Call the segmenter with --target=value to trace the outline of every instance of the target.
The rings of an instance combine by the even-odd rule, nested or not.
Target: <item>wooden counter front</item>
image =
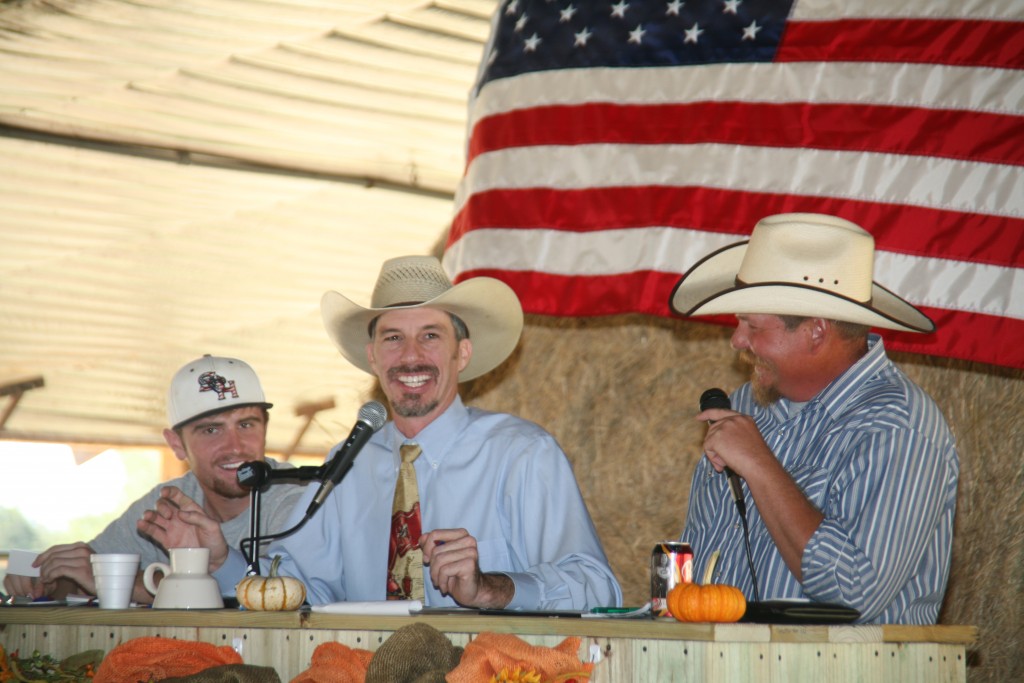
[[[535,645],[555,646],[568,636],[581,637],[580,658],[585,661],[600,653],[592,681],[600,683],[695,681],[966,681],[966,646],[976,641],[977,628],[968,626],[796,626],[745,624],[685,624],[668,621],[465,615],[423,615],[414,617],[348,616],[301,612],[198,611],[145,609],[105,610],[88,607],[0,607],[0,642],[8,651],[39,652],[60,658],[89,649],[109,650],[121,642],[140,636],[157,636],[234,646],[246,663],[274,667],[285,683],[308,667],[314,649],[323,642],[336,641],[354,648],[374,650],[395,630],[414,621],[427,623],[446,634],[455,645],[465,646],[474,634],[486,631],[512,633]]]

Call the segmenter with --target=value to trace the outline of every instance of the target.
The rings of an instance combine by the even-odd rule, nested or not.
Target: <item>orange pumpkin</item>
[[[297,609],[305,601],[306,591],[304,584],[296,578],[276,575],[281,558],[277,555],[273,561],[268,576],[253,575],[243,578],[236,586],[236,596],[240,605],[250,610],[261,611],[284,611]]]
[[[682,622],[737,622],[746,612],[746,599],[742,592],[734,586],[722,584],[712,584],[702,585],[691,583],[681,583],[674,587],[667,597],[667,605],[672,616]]]

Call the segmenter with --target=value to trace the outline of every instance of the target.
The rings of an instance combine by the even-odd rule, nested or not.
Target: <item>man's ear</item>
[[[458,352],[459,358],[458,370],[461,373],[470,362],[472,354],[472,343],[470,339],[464,339],[459,342]]]
[[[825,342],[832,331],[832,322],[824,318],[808,318],[804,323],[806,327],[809,341],[812,349],[818,349]]]
[[[373,346],[373,342],[372,340],[366,344],[366,350],[367,358],[371,368],[374,372],[375,375],[376,373],[375,356]]]
[[[187,453],[183,443],[179,435],[175,430],[169,429],[163,429],[163,435],[168,445],[172,450],[177,458],[182,461],[187,461]]]

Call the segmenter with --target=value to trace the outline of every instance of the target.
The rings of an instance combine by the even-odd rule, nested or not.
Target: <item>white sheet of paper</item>
[[[9,574],[31,577],[40,577],[40,572],[39,568],[33,567],[31,563],[35,560],[39,553],[33,551],[17,549],[10,549],[9,554],[7,572]]]
[[[400,616],[406,616],[422,610],[422,601],[416,600],[391,600],[389,601],[358,601],[340,602],[311,606],[312,611],[332,614]]]

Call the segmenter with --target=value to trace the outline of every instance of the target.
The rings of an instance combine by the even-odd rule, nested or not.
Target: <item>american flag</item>
[[[923,309],[939,326],[932,336],[884,332],[888,348],[1022,368],[1024,355],[1024,5],[1020,0],[674,0],[670,1],[508,0],[497,9],[477,83],[471,95],[466,170],[459,187],[444,262],[455,281],[478,275],[497,277],[516,289],[528,314],[591,316],[635,312],[669,317],[668,295],[681,274],[705,254],[745,238],[761,216],[792,211],[826,212],[852,220],[871,232],[876,240],[875,280]]]

